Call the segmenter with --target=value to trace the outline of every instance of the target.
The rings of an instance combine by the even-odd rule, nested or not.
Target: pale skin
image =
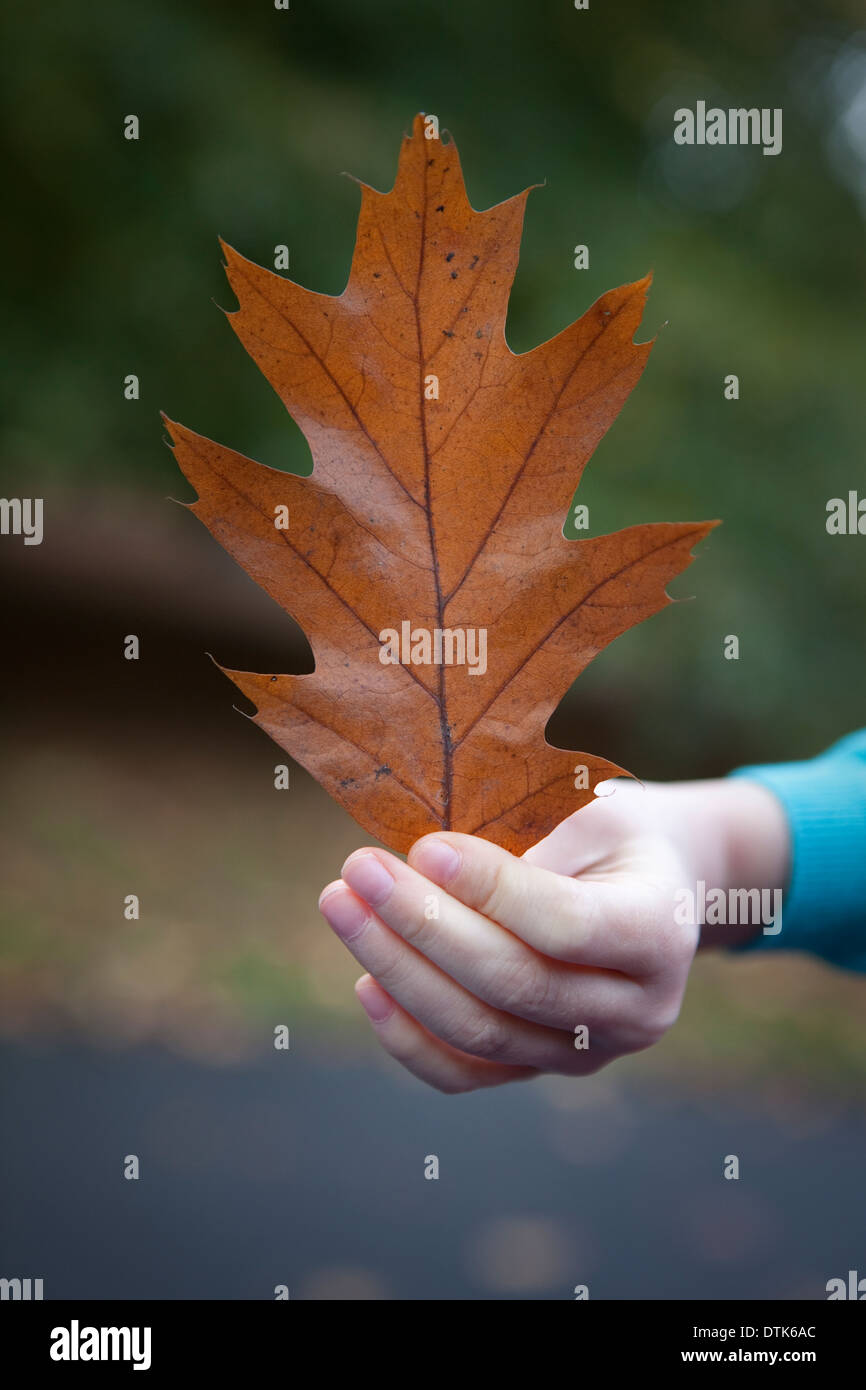
[[[601,794],[519,858],[480,838],[448,832],[424,836],[409,851],[408,863],[380,848],[360,848],[345,861],[341,878],[325,887],[318,903],[325,918],[365,970],[355,989],[383,1048],[413,1074],[443,1092],[455,1093],[551,1073],[582,1076],[658,1041],[677,1019],[697,947],[738,944],[756,930],[754,926],[701,927],[676,921],[677,891],[702,881],[709,887],[785,889],[790,871],[789,831],[783,810],[770,791],[745,779],[644,785],[619,779],[598,789]]]

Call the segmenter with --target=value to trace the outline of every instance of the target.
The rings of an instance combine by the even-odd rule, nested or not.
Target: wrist
[[[756,782],[744,778],[666,784],[660,787],[659,807],[693,880],[686,887],[693,892],[702,917],[699,948],[740,945],[762,931],[765,916],[779,900],[790,878],[790,833],[784,809],[772,792]]]

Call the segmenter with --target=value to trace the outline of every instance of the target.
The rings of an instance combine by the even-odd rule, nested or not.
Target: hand
[[[384,1048],[412,1072],[441,1091],[456,1092],[552,1072],[586,1076],[626,1053],[642,1050],[657,1041],[677,1018],[700,932],[697,924],[677,922],[676,891],[697,881],[719,882],[736,867],[725,849],[746,844],[750,854],[760,835],[747,833],[750,820],[774,817],[768,792],[744,782],[644,786],[618,781],[519,859],[485,840],[445,831],[422,838],[410,850],[407,863],[381,849],[361,849],[346,859],[341,878],[324,889],[319,909],[367,972],[355,988]]]

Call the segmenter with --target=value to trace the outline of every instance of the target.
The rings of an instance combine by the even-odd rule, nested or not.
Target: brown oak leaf
[[[715,524],[647,524],[584,540],[563,537],[563,519],[584,466],[642,373],[652,343],[635,344],[650,277],[604,294],[578,321],[530,352],[513,354],[503,333],[528,191],[480,213],[469,206],[456,147],[420,115],[402,145],[395,187],[385,195],[363,184],[356,244],[347,288],[337,297],[315,293],[245,259],[223,242],[227,274],[240,307],[229,316],[234,330],[307,438],[315,465],[309,479],[273,470],[167,420],[178,462],[199,497],[191,508],[228,552],[305,629],[316,661],[312,675],[226,673],[257,708],[256,721],[371,833],[402,852],[421,834],[443,828],[479,834],[519,854],[592,796],[597,782],[624,771],[596,755],[555,749],[544,739],[545,724],[576,676],[619,634],[671,603],[664,586],[691,561],[691,549]]]

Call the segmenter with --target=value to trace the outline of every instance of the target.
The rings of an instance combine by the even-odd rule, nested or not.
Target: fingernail
[[[340,939],[346,941],[357,935],[367,920],[368,914],[365,905],[341,887],[334,887],[325,890],[319,900],[319,909]]]
[[[377,857],[368,853],[361,853],[348,859],[342,868],[342,877],[358,896],[374,907],[383,904],[390,895],[394,885],[394,878]]]
[[[393,1011],[394,1004],[390,997],[369,977],[356,985],[356,994],[362,1006],[370,1019],[374,1023],[380,1023],[385,1021]]]
[[[457,850],[448,842],[434,837],[423,841],[411,851],[409,858],[411,865],[424,875],[443,887],[456,876],[461,864],[461,857]]]

